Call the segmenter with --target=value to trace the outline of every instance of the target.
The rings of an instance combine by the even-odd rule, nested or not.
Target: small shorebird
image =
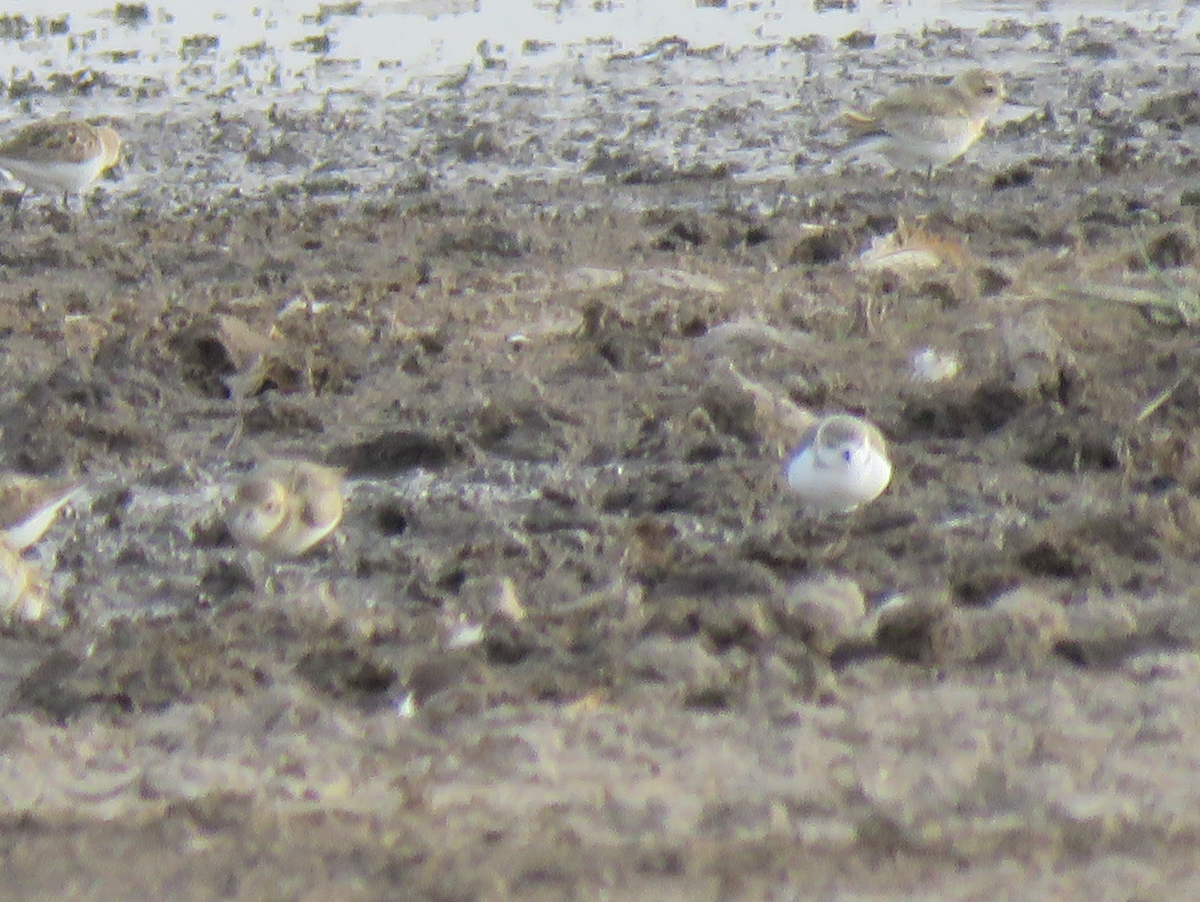
[[[341,470],[301,461],[273,460],[261,464],[238,485],[230,504],[227,521],[231,533],[238,543],[261,551],[268,556],[284,558],[299,557],[326,538],[341,522],[343,511],[343,483]]]
[[[933,169],[952,162],[966,152],[981,136],[990,118],[998,112],[1007,97],[1001,75],[984,69],[971,69],[960,74],[947,84],[928,82],[900,88],[875,103],[868,112],[848,111],[843,116],[843,122],[855,142],[874,138],[873,144],[895,168],[919,170],[931,174]]]
[[[70,194],[80,194],[118,161],[121,147],[120,137],[112,127],[94,126],[81,120],[67,119],[52,119],[31,124],[0,146],[0,168],[14,176],[27,187],[45,191],[62,191],[65,207]]]
[[[53,522],[62,508],[76,497],[83,487],[72,479],[46,479],[11,473],[0,473],[0,541],[18,552],[29,548],[41,538]]]
[[[20,551],[0,541],[0,622],[9,625],[16,623],[36,623],[44,620],[49,612],[49,595],[41,573],[22,557]]]
[[[786,481],[808,509],[818,514],[848,512],[874,499],[884,491],[891,479],[892,471],[884,438],[876,427],[864,420],[846,414],[835,414],[816,420],[803,435],[785,470]]]

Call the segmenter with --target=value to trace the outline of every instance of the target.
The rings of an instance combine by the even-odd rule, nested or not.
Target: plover
[[[843,121],[854,141],[873,139],[872,144],[895,168],[917,170],[930,174],[933,169],[947,164],[964,154],[982,135],[990,118],[996,114],[1007,98],[1001,75],[984,69],[972,69],[958,75],[947,84],[927,82],[900,88],[875,103],[868,112],[849,111],[844,114]]]
[[[819,514],[849,512],[879,496],[890,482],[892,471],[884,438],[876,427],[862,419],[844,414],[836,414],[817,419],[804,434],[786,466],[785,475],[789,485],[809,511]]]

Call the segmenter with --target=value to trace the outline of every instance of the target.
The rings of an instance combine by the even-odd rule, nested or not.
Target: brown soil
[[[55,598],[54,623],[10,630],[1,641],[0,898],[352,899],[1194,898],[1198,815],[1200,578],[1200,379],[1195,349],[1198,198],[1174,152],[1196,121],[1193,99],[1166,91],[1098,145],[987,169],[965,162],[925,180],[801,166],[782,182],[744,184],[722,169],[609,158],[585,179],[455,189],[417,183],[363,197],[352,186],[303,183],[246,198],[216,193],[181,204],[116,195],[82,218],[27,201],[0,249],[0,451],[11,468],[82,475],[90,490],[38,550]],[[226,487],[262,454],[307,457],[347,467],[351,497],[339,540],[295,563],[268,564],[231,545],[220,511]],[[890,437],[897,475],[884,497],[848,518],[810,519],[780,483],[795,410],[861,412]],[[867,270],[859,252],[900,225],[917,226],[944,263],[917,274]],[[134,133],[131,173],[149,167],[151,134],[182,147],[188,131],[167,117]],[[989,137],[1004,148],[1064,138],[1044,113]],[[958,374],[932,383],[912,376],[912,357],[926,347],[957,357]],[[324,133],[321,117],[288,124],[299,135]],[[1172,136],[1144,152],[1136,128]],[[430,151],[470,162],[458,145]]]

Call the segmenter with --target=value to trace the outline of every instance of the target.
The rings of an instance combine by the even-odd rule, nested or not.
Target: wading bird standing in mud
[[[982,135],[990,118],[998,112],[1006,99],[1003,80],[998,74],[984,69],[972,69],[960,74],[947,84],[926,82],[900,88],[875,103],[868,112],[849,111],[844,114],[843,121],[852,139],[857,142],[870,142],[895,168],[922,171],[929,177],[934,169],[950,163],[965,153]]]
[[[117,163],[120,155],[121,139],[115,130],[108,126],[94,126],[81,120],[69,119],[52,119],[28,125],[0,147],[0,168],[30,188],[41,191],[62,192],[63,204],[66,209],[71,194],[81,194],[105,172]]]
[[[890,482],[892,471],[885,440],[877,428],[865,420],[845,414],[836,414],[817,419],[804,434],[786,466],[785,473],[788,484],[809,511],[819,514],[849,512],[879,496]]]
[[[341,470],[303,461],[272,460],[261,464],[238,485],[232,497],[227,514],[227,523],[231,534],[240,545],[258,550],[270,557],[283,558],[300,557],[328,537],[340,523],[343,515],[343,474]]]

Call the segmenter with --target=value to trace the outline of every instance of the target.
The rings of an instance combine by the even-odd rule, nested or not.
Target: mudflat
[[[501,74],[406,98],[337,97],[320,107],[136,106],[118,122],[129,156],[86,213],[32,197],[6,214],[0,257],[0,450],[8,468],[81,477],[86,491],[33,553],[53,602],[45,622],[11,626],[0,640],[0,897],[234,899],[757,899],[1129,897],[1193,898],[1199,825],[1200,671],[1197,224],[1194,148],[1200,103],[1169,35],[1129,36],[1100,24],[1068,34],[1009,26],[987,34],[929,34],[881,59],[866,45],[794,45],[746,57],[665,44],[658,55],[615,60],[536,91],[504,86]],[[836,110],[876,88],[853,75],[993,63],[1000,50],[1018,112],[999,120],[967,158],[926,178],[842,158]],[[262,456],[302,457],[346,469],[348,511],[335,539],[294,562],[267,562],[230,540],[222,508],[237,479]],[[798,417],[839,410],[867,417],[889,438],[895,477],[883,497],[847,517],[808,517],[781,478]]]

